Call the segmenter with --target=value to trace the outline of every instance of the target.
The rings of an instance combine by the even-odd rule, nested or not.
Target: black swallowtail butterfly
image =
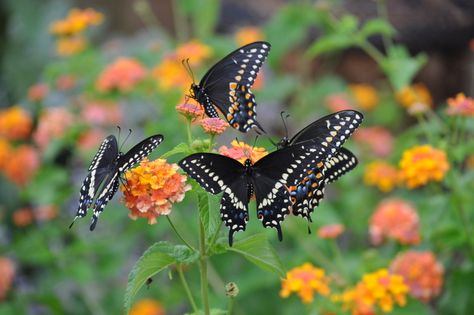
[[[308,164],[314,173],[318,174],[314,167],[326,159],[327,152],[335,152],[335,148],[313,144],[311,140],[301,144],[286,147],[273,152],[265,156],[253,164],[248,158],[243,165],[237,160],[222,155],[211,153],[198,153],[190,155],[179,162],[180,167],[191,177],[197,181],[203,189],[213,194],[224,192],[220,204],[221,219],[229,229],[229,245],[233,244],[233,235],[236,231],[245,230],[248,219],[248,212],[247,207],[251,197],[255,195],[257,206],[257,218],[262,221],[264,227],[271,227],[277,229],[279,240],[282,240],[282,233],[280,224],[290,212],[292,204],[287,186],[289,182],[293,182],[294,175],[306,172]]]
[[[307,166],[308,171],[300,174],[294,178],[294,182],[288,185],[293,205],[293,214],[305,217],[311,222],[311,213],[319,204],[324,195],[324,188],[326,184],[334,181],[341,176],[352,169],[358,164],[357,159],[352,152],[342,147],[343,143],[348,139],[363,120],[363,115],[359,112],[352,110],[345,110],[325,116],[312,123],[300,131],[290,141],[286,136],[281,140],[278,146],[280,148],[297,145],[312,140],[316,143],[333,146],[338,149],[334,154],[329,153],[324,161],[312,166]],[[321,170],[323,176],[320,176]]]
[[[108,202],[118,190],[120,176],[127,170],[147,156],[163,141],[163,135],[154,135],[147,138],[136,145],[126,153],[119,152],[116,137],[110,134],[102,143],[98,151],[94,157],[88,169],[88,174],[85,179],[81,188],[79,204],[76,216],[71,226],[77,218],[83,217],[87,214],[87,210],[93,205],[93,213],[92,222],[90,228],[91,232],[95,228],[99,215],[104,209]]]
[[[249,129],[254,127],[264,132],[264,130],[256,120],[256,115],[255,108],[256,104],[254,96],[250,90],[263,63],[268,55],[271,45],[266,42],[255,42],[239,48],[232,52],[210,68],[200,81],[199,85],[193,83],[191,87],[191,97],[195,99],[203,106],[206,113],[209,117],[218,117],[218,114],[214,106],[220,110],[232,127],[246,133]]]

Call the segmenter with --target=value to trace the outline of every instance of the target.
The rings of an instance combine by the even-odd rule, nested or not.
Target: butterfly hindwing
[[[229,229],[228,240],[229,238],[229,246],[232,246],[233,242],[233,234],[236,232],[245,230],[248,219],[249,188],[249,186],[244,184],[246,180],[243,175],[241,179],[235,182],[230,186],[225,188],[221,201],[220,207],[221,219]]]
[[[349,150],[343,147],[341,147],[337,153],[332,158],[325,162],[325,184],[330,183],[335,181],[343,175],[356,167],[358,163],[356,156]]]

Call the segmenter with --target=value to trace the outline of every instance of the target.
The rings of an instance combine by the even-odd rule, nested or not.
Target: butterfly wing
[[[217,194],[224,191],[220,207],[221,219],[229,229],[229,244],[232,245],[233,239],[233,235],[236,231],[245,230],[246,224],[248,220],[248,213],[247,208],[249,200],[249,187],[245,173],[245,168],[241,163],[234,159],[222,155],[211,153],[195,153],[181,160],[178,164],[189,176],[198,182],[203,189],[212,194]]]
[[[337,153],[337,154],[327,161],[326,161],[324,166],[325,170],[325,184],[330,183],[335,181],[343,175],[356,167],[358,163],[356,156],[349,150],[343,147],[341,147]]]
[[[310,140],[314,140],[322,143],[326,142],[338,148],[345,142],[358,127],[361,123],[363,119],[363,115],[361,113],[354,110],[344,110],[322,117],[301,130],[290,140],[290,145]]]
[[[126,153],[119,158],[117,164],[119,173],[121,174],[126,171],[146,157],[163,141],[164,137],[161,135],[154,135],[145,139],[136,145]]]
[[[105,179],[102,185],[102,188],[94,203],[94,207],[93,211],[92,222],[90,226],[90,230],[93,231],[97,223],[99,216],[103,211],[105,207],[115,194],[119,187],[119,171],[110,172]]]
[[[89,172],[82,184],[80,191],[80,195],[79,204],[75,220],[79,217],[84,217],[87,213],[87,209],[91,206],[98,191],[107,174],[111,172],[110,166],[114,164],[118,156],[118,147],[116,137],[110,134],[102,143],[93,159],[91,164],[89,167]]]
[[[254,96],[250,89],[253,84],[260,69],[268,55],[271,46],[269,43],[259,41],[243,46],[232,52],[217,63],[204,75],[199,85],[205,93],[203,101],[205,107],[212,107],[212,103],[223,113],[225,117],[232,126],[242,132],[246,132],[253,127],[263,130],[256,120],[255,104],[256,105]]]

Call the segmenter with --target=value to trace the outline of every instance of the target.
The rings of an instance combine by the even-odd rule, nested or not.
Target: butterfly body
[[[244,46],[232,52],[217,63],[206,73],[198,84],[193,83],[191,86],[191,97],[197,100],[204,108],[206,114],[210,117],[220,117],[216,109],[221,112],[232,127],[242,132],[246,132],[252,128],[256,128],[264,132],[264,130],[256,120],[256,114],[255,109],[256,103],[251,88],[261,67],[267,56],[271,46],[268,42],[255,42]]]
[[[88,209],[93,207],[93,215],[90,230],[95,228],[99,216],[109,201],[113,198],[119,187],[121,175],[130,168],[147,156],[163,141],[163,135],[155,135],[147,138],[136,145],[125,154],[119,151],[115,136],[109,135],[102,143],[92,161],[88,169],[88,174],[83,182],[80,192],[79,204],[75,219],[86,216]]]
[[[303,145],[291,146],[272,152],[254,163],[247,159],[243,164],[231,158],[222,155],[211,153],[198,153],[190,155],[179,162],[180,167],[199,183],[203,189],[213,194],[223,193],[220,207],[221,219],[229,229],[229,244],[232,245],[234,232],[245,230],[249,217],[247,208],[251,197],[255,196],[257,207],[257,217],[267,229],[269,227],[277,229],[279,240],[283,238],[280,224],[290,212],[292,204],[289,191],[287,187],[288,181],[292,182],[295,175],[307,171],[307,165],[321,165],[316,161],[324,161],[326,153],[333,149],[307,143]]]

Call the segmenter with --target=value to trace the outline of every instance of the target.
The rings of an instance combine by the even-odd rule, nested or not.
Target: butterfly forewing
[[[217,194],[228,188],[233,183],[237,181],[245,172],[245,168],[241,163],[234,159],[222,155],[211,153],[195,153],[181,160],[178,164],[188,175],[199,183],[203,189],[213,194]]]
[[[100,146],[98,151],[95,155],[88,169],[89,172],[95,169],[103,167],[109,165],[111,161],[116,160],[118,153],[118,147],[116,138],[114,135],[110,135],[105,139]]]
[[[356,156],[349,150],[343,147],[339,149],[337,154],[327,161],[325,163],[325,183],[330,183],[335,181],[343,175],[356,167],[358,163]]]
[[[122,173],[129,169],[136,164],[146,157],[163,141],[163,135],[155,135],[147,138],[142,141],[136,145],[126,153],[118,158],[118,171]]]

